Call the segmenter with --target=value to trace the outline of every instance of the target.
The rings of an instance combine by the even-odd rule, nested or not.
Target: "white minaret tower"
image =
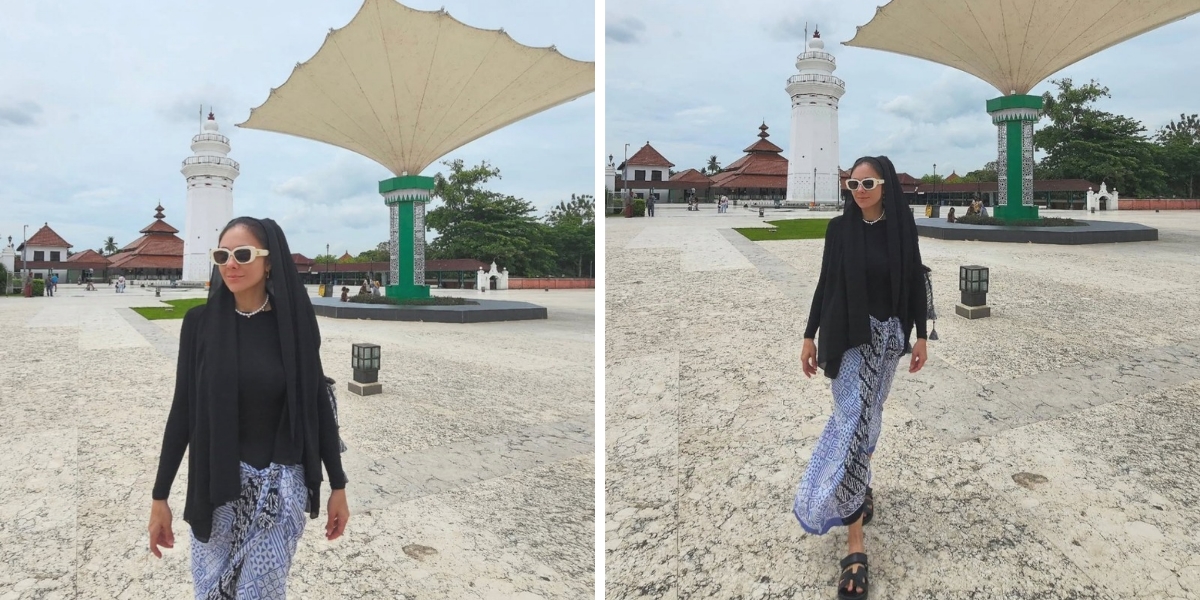
[[[220,133],[214,116],[211,111],[202,127],[202,132],[194,137],[191,145],[194,155],[185,159],[181,171],[187,183],[183,281],[199,283],[209,281],[212,265],[209,258],[209,250],[217,245],[219,232],[233,217],[232,185],[240,172],[239,163],[227,157],[231,149],[228,138]]]
[[[835,56],[823,51],[824,44],[818,31],[814,31],[813,38],[807,43],[807,51],[798,56],[796,63],[799,74],[790,77],[786,89],[791,99],[791,127],[787,198],[789,202],[829,204],[837,204],[840,192],[838,118],[839,99],[845,92],[845,82],[831,74],[836,69]]]

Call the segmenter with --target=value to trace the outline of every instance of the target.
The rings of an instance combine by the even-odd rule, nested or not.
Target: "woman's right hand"
[[[803,371],[806,377],[810,378],[817,373],[817,367],[816,356],[817,352],[814,340],[810,338],[805,338],[803,344],[800,357]]]
[[[174,538],[171,525],[172,521],[172,514],[166,500],[153,500],[149,524],[150,551],[161,560],[162,554],[158,547],[174,548]]]

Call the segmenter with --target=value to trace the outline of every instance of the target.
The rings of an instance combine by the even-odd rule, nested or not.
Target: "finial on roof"
[[[814,39],[819,39],[821,36],[819,30],[819,25],[814,28],[814,33],[813,35]]]
[[[208,115],[208,120],[215,120],[215,116],[210,106],[210,111]]]
[[[762,125],[759,127],[760,131],[758,137],[765,139],[770,136],[767,132],[768,128],[765,124],[765,120]]]
[[[166,218],[163,212],[164,208],[161,206],[160,202],[156,207],[156,213],[153,218],[160,220]]]

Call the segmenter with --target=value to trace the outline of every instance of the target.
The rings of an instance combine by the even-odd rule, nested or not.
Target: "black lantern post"
[[[353,381],[349,382],[349,390],[353,393],[364,396],[382,393],[382,384],[378,383],[378,373],[380,366],[380,346],[375,344],[352,344],[352,357]]]
[[[969,319],[976,319],[990,316],[990,308],[987,304],[986,297],[989,286],[989,268],[972,264],[971,266],[960,266],[960,272],[959,281],[961,297],[961,302],[956,307],[956,314]]]

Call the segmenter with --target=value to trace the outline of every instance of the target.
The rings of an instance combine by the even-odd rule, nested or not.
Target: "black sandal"
[[[874,509],[872,488],[868,486],[864,501],[862,523],[864,526],[870,523],[874,515]]]
[[[838,586],[838,599],[843,600],[867,600],[869,592],[867,556],[865,553],[853,553],[842,559],[840,563],[842,571]],[[852,592],[847,589],[852,586],[857,592]],[[851,569],[856,565],[860,567],[856,569]]]

